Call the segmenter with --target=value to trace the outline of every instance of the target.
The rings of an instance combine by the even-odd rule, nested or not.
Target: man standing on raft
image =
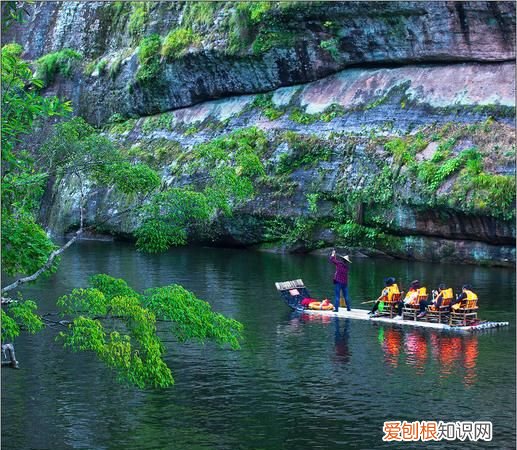
[[[337,251],[333,250],[330,257],[331,262],[336,265],[336,271],[333,280],[335,293],[334,306],[334,311],[337,312],[339,308],[340,298],[340,293],[342,292],[345,299],[348,311],[351,311],[350,301],[348,297],[348,275],[349,267],[348,263],[352,263],[348,255],[344,256],[336,256],[336,252]]]

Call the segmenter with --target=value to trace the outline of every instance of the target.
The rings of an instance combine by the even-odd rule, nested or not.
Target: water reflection
[[[425,375],[427,371],[437,369],[439,378],[444,379],[454,376],[462,375],[462,381],[465,386],[473,385],[477,379],[476,366],[479,353],[478,346],[479,335],[458,335],[442,334],[413,329],[406,330],[398,328],[387,328],[381,327],[378,331],[377,339],[383,351],[384,361],[387,366],[396,368],[402,363],[415,369],[415,373],[420,376]]]
[[[415,368],[418,375],[423,375],[427,359],[427,353],[428,355],[426,336],[418,330],[409,330],[404,337],[404,348],[406,356],[406,363]]]
[[[341,319],[336,318],[334,322],[335,326],[335,360],[342,363],[349,363],[351,355],[349,343],[350,331],[350,324],[351,320],[349,319],[339,320]]]
[[[431,335],[431,344],[433,356],[439,364],[440,374],[440,378],[447,378],[453,374],[458,373],[458,369],[463,369],[464,373],[463,378],[463,382],[466,386],[474,384],[476,380],[476,366],[478,355],[478,335],[467,336]]]
[[[399,358],[403,341],[402,330],[395,328],[388,328],[380,327],[379,332],[378,339],[381,344],[383,351],[386,364],[394,368],[398,367],[399,362]]]
[[[301,313],[300,316],[300,322],[303,323],[317,322],[325,324],[328,324],[332,322],[332,316],[328,315],[313,314]]]

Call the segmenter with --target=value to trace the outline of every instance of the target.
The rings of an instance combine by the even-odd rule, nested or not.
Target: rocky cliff
[[[515,260],[515,7],[511,2],[371,2],[197,3],[54,2],[35,4],[28,24],[11,28],[3,40],[16,40],[25,47],[25,57],[34,60],[50,92],[73,100],[76,112],[120,142],[131,156],[154,165],[169,185],[186,178],[191,149],[197,144],[252,128],[266,137],[268,149],[262,156],[268,175],[257,180],[257,197],[240,209],[232,219],[216,223],[215,243],[265,248],[283,246],[303,252],[338,244],[362,253],[422,259],[513,265]],[[66,178],[56,185],[53,200],[45,208],[50,229],[59,234],[77,223],[77,200]],[[88,220],[93,223],[103,220],[130,200],[92,187]],[[130,234],[139,221],[135,216],[109,222],[106,231]],[[61,58],[60,66],[48,66],[49,55]]]

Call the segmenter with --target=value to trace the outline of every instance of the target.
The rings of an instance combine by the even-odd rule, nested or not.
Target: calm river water
[[[34,337],[22,336],[15,343],[21,370],[2,370],[2,446],[6,449],[272,449],[482,448],[515,449],[515,277],[514,270],[354,258],[349,285],[353,306],[378,295],[384,277],[392,275],[405,284],[417,277],[430,288],[443,281],[457,287],[466,282],[472,283],[480,297],[482,318],[510,321],[512,327],[469,335],[449,334],[366,322],[295,315],[280,301],[273,282],[302,277],[314,297],[331,296],[333,268],[324,257],[267,254],[236,250],[202,248],[176,249],[159,256],[138,254],[130,244],[83,241],[65,252],[58,273],[24,290],[27,297],[40,298],[41,312],[53,311],[55,298],[78,286],[85,286],[89,275],[103,273],[125,278],[136,290],[179,282],[212,305],[215,310],[241,321],[245,327],[242,349],[236,352],[211,345],[169,343],[167,357],[177,383],[167,390],[143,392],[117,383],[112,373],[89,354],[71,354],[55,342],[56,330],[48,329]],[[493,421],[493,442],[470,442],[386,444],[382,442],[384,420]]]

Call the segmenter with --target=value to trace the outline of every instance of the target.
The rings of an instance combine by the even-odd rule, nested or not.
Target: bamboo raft
[[[421,320],[416,320],[398,319],[380,316],[381,317],[369,317],[368,310],[360,309],[353,309],[349,312],[344,308],[339,308],[337,312],[332,311],[304,309],[300,304],[302,299],[310,296],[308,291],[301,279],[290,281],[274,283],[282,298],[291,309],[313,315],[324,315],[332,317],[344,318],[369,321],[379,323],[395,324],[446,331],[452,331],[471,332],[488,329],[509,326],[509,322],[477,321],[469,325],[449,325],[448,323],[432,322]]]

